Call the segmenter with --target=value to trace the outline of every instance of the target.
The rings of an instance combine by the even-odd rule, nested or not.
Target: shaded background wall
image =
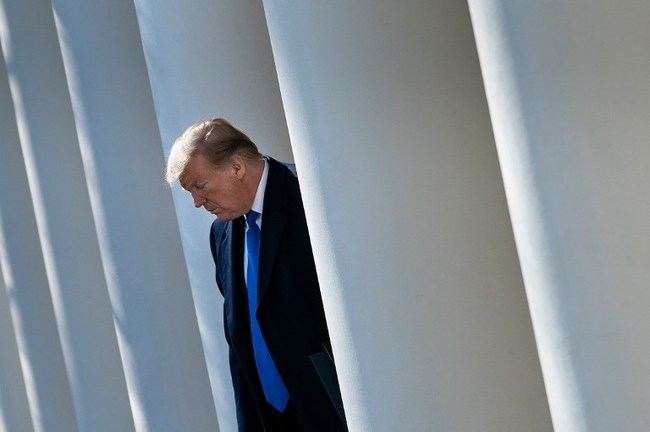
[[[646,431],[650,426],[650,351],[647,344],[650,277],[650,206],[648,199],[650,108],[649,4],[640,0],[616,4],[588,1],[534,3],[499,0],[372,2],[366,0],[317,4],[294,1],[213,0],[112,2],[107,0],[0,0],[0,288],[0,431],[235,431],[236,423],[221,316],[222,300],[215,286],[207,239],[211,216],[194,209],[187,194],[163,182],[165,156],[175,137],[199,118],[226,117],[249,134],[265,153],[297,164],[349,426],[352,431]]]

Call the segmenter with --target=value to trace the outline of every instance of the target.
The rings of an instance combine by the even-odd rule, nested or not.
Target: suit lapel
[[[260,250],[260,257],[258,279],[258,308],[269,289],[269,282],[279,246],[286,222],[286,217],[283,210],[287,199],[286,192],[283,186],[284,180],[283,166],[273,159],[269,159],[269,172],[264,200]]]
[[[248,316],[247,301],[245,295],[245,285],[243,275],[243,247],[244,225],[243,218],[238,218],[231,222],[226,224],[223,240],[219,246],[221,250],[220,255],[229,259],[223,262],[222,274],[229,275],[223,279],[224,286],[224,299],[227,316],[228,324],[233,342],[238,343],[239,328],[246,319],[242,322],[236,322],[234,317],[246,317]]]

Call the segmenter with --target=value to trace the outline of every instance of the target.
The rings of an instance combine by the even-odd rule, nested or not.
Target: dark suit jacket
[[[284,165],[272,159],[268,159],[269,171],[264,200],[260,249],[258,306],[257,315],[262,333],[299,416],[309,431],[344,431],[345,427],[339,419],[309,356],[322,351],[324,346],[329,346],[329,339],[298,182],[294,174]],[[246,291],[244,280],[243,263],[245,220],[241,217],[226,223],[215,220],[211,229],[210,244],[216,267],[216,280],[224,299],[224,328],[230,351],[230,364],[236,402],[239,430],[248,432],[261,431],[268,422],[268,407],[261,386],[252,351]]]

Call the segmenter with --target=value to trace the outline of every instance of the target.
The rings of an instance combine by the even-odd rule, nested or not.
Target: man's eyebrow
[[[186,191],[189,191],[189,189],[185,187],[183,180],[179,179],[179,184],[181,188],[182,189]]]
[[[204,182],[199,180],[196,180],[191,183],[192,184],[187,185],[190,187],[186,188],[181,184],[181,187],[185,190],[189,192],[192,188],[199,189],[199,185],[206,182]]]

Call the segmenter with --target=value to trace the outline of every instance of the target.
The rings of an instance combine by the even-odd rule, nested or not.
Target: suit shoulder
[[[211,225],[210,232],[211,237],[217,237],[224,232],[226,225],[225,223],[217,219],[215,219],[212,223]]]
[[[274,171],[277,173],[282,173],[289,176],[297,179],[297,169],[295,163],[281,162],[276,160],[272,158],[267,156],[266,158],[269,164],[270,171]]]
[[[296,179],[298,178],[296,165],[292,163],[283,163],[283,164]]]
[[[222,222],[217,219],[215,219],[212,223],[210,230],[209,238],[210,244],[210,248],[214,259],[216,260],[216,252],[217,244],[223,236],[226,228],[226,223]]]

